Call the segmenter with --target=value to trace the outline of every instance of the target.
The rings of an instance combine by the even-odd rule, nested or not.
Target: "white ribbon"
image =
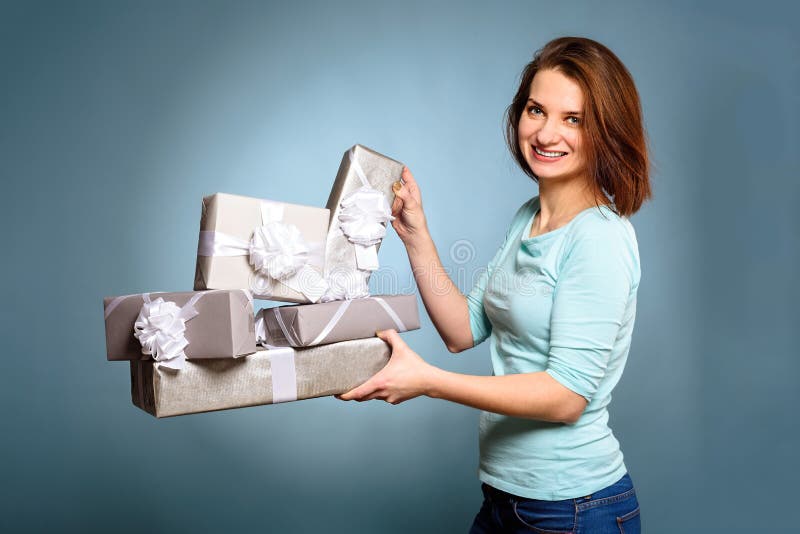
[[[217,231],[200,231],[198,250],[198,256],[247,256],[256,276],[251,283],[253,291],[258,295],[270,295],[275,281],[277,281],[302,294],[312,302],[318,302],[327,289],[327,284],[321,275],[308,264],[312,263],[321,264],[325,261],[322,243],[307,243],[295,225],[283,222],[284,208],[280,203],[261,200],[261,213],[262,225],[254,230],[252,238],[248,241]]]
[[[310,345],[313,346],[321,344],[322,342],[338,323],[348,308],[351,302],[350,300],[344,300],[339,306],[337,310],[330,320],[315,339],[314,339]]]
[[[395,324],[398,332],[406,331],[408,329],[406,327],[400,318],[387,302],[383,299],[379,297],[372,297],[386,312]]]
[[[267,341],[267,332],[266,323],[264,319],[263,314],[265,310],[261,309],[258,313],[255,322],[255,327],[256,345],[265,345]]]
[[[299,340],[293,331],[289,329],[283,320],[283,318],[279,311],[278,307],[274,307],[272,311],[275,317],[279,327],[284,335],[284,336],[289,344],[295,346],[300,344]]]
[[[104,314],[104,319],[108,319],[108,318],[117,306],[124,300],[133,295],[126,295],[124,296],[119,296],[115,298],[105,307]]]
[[[358,269],[366,271],[373,271],[378,269],[377,246],[385,236],[387,223],[394,219],[391,214],[391,209],[385,195],[371,186],[363,169],[355,157],[353,148],[348,152],[351,167],[362,182],[362,186],[345,197],[340,204],[341,210],[339,217],[341,231],[355,247],[356,253],[356,262]]]
[[[337,310],[326,325],[314,340],[307,346],[314,346],[323,344],[324,340],[337,325],[352,301],[346,300],[341,302]],[[403,322],[397,314],[385,300],[379,297],[368,297],[362,300],[373,300],[381,306],[395,325],[398,332],[406,331],[407,329]],[[276,311],[276,316],[280,315]]]
[[[185,336],[186,322],[199,314],[194,306],[204,293],[195,294],[182,308],[172,301],[165,301],[161,296],[151,301],[150,294],[146,293],[142,295],[144,303],[134,324],[134,335],[141,344],[143,354],[151,356],[159,365],[173,369],[182,369],[184,365],[186,356],[184,350],[189,343]]]
[[[266,313],[273,313],[276,321],[286,340],[291,345],[300,345],[299,341],[294,331],[289,328],[284,322],[282,317],[278,311],[278,307],[259,310],[255,323],[256,344],[269,348],[273,346],[270,343],[270,337],[265,317]]]
[[[268,353],[270,360],[273,404],[297,400],[297,381],[295,361],[295,352],[292,348],[286,347],[277,348],[269,346]]]

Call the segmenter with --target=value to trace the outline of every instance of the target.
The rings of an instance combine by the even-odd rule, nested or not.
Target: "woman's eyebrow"
[[[545,106],[538,102],[532,98],[529,98],[528,101],[529,104],[532,104],[542,109],[542,110],[546,110]],[[570,115],[581,116],[583,112],[579,111],[566,111],[568,112],[563,112],[563,115]]]

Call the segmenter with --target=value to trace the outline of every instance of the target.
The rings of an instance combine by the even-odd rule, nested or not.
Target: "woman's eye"
[[[574,116],[571,116],[567,118],[567,122],[572,125],[577,125],[581,122],[579,118]]]
[[[537,106],[529,106],[528,109],[528,113],[534,115],[539,115],[543,113],[541,109]]]

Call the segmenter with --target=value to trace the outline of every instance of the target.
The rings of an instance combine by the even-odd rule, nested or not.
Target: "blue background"
[[[343,152],[353,143],[362,143],[407,163],[421,184],[429,222],[444,261],[463,290],[496,249],[514,210],[537,189],[513,164],[502,139],[502,114],[515,89],[519,72],[535,50],[557,35],[578,34],[604,41],[627,64],[640,89],[654,160],[654,200],[635,216],[643,267],[637,323],[629,363],[612,405],[612,422],[638,490],[646,532],[789,532],[795,523],[798,432],[798,251],[800,42],[793,2],[757,2],[556,2],[308,2],[295,6],[263,2],[3,2],[0,6],[0,161],[3,239],[0,404],[2,411],[0,529],[7,531],[227,532],[465,532],[479,506],[476,410],[423,397],[401,405],[343,403],[332,398],[157,420],[130,405],[128,365],[105,361],[102,296],[192,287],[201,195],[221,191],[323,206]],[[490,372],[486,346],[455,356],[448,354],[426,316],[422,328],[404,338],[433,364],[464,373]],[[412,280],[401,242],[391,233],[382,247],[377,289],[402,290]]]

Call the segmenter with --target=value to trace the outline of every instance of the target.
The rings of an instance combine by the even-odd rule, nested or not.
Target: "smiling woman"
[[[345,400],[381,399],[394,404],[425,394],[481,409],[479,477],[483,483],[484,502],[472,525],[471,533],[520,532],[640,532],[639,504],[618,443],[607,423],[611,393],[621,377],[628,355],[636,311],[636,297],[641,275],[636,237],[629,218],[649,196],[648,161],[638,96],[630,74],[611,51],[593,40],[568,37],[549,42],[524,69],[517,93],[507,111],[507,142],[520,167],[539,184],[539,194],[521,206],[512,220],[504,243],[468,295],[461,294],[444,270],[427,226],[419,186],[409,170],[404,168],[402,185],[397,183],[393,226],[406,246],[419,291],[436,328],[450,351],[459,352],[488,340],[493,376],[473,376],[451,373],[429,365],[392,330],[378,334],[392,346],[392,358],[386,367],[369,381],[340,397]],[[528,292],[531,280],[542,291]]]
[[[506,140],[510,150],[523,171],[538,182],[540,172],[550,172],[541,166],[532,165],[531,154],[536,147],[544,151],[555,135],[563,136],[563,142],[577,144],[576,151],[586,165],[585,173],[590,179],[595,196],[606,199],[600,203],[608,204],[613,198],[614,210],[620,215],[631,216],[651,194],[649,179],[649,161],[639,96],[631,75],[621,61],[604,45],[588,39],[568,37],[554,40],[547,44],[523,70],[519,87],[506,113]],[[531,137],[538,133],[542,137]]]

